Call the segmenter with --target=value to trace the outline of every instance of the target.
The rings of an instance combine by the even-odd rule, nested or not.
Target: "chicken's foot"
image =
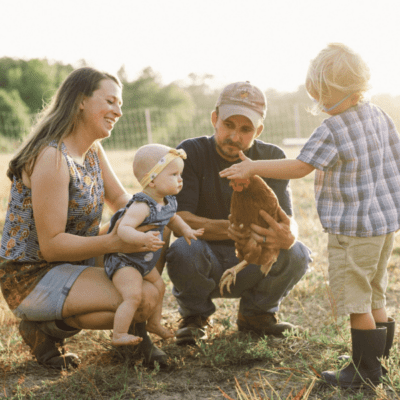
[[[220,288],[220,293],[222,297],[223,295],[223,291],[225,286],[227,286],[226,288],[229,293],[231,293],[230,289],[231,285],[236,283],[236,276],[238,272],[242,270],[248,265],[247,261],[244,260],[240,262],[240,263],[233,267],[225,271],[220,280],[219,286]]]

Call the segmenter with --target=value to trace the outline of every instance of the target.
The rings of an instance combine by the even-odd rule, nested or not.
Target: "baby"
[[[164,243],[162,239],[164,227],[168,226],[177,236],[184,236],[189,246],[192,239],[197,240],[197,236],[203,235],[204,229],[193,230],[176,214],[177,202],[174,196],[180,192],[183,186],[181,174],[183,170],[186,153],[182,150],[176,150],[163,145],[151,144],[140,147],[134,157],[133,168],[134,174],[142,186],[143,191],[135,194],[125,207],[116,212],[111,220],[109,231],[119,222],[117,233],[122,240],[128,243],[142,244],[147,251],[127,254],[119,253],[107,254],[104,259],[105,271],[121,295],[123,299],[115,314],[113,332],[112,344],[118,346],[139,344],[142,338],[127,333],[141,299],[143,279],[150,282],[158,289],[160,295],[158,304],[154,312],[147,321],[146,330],[156,334],[165,339],[173,337],[174,333],[161,325],[162,302],[165,289],[165,285],[155,265],[160,256],[162,247]],[[155,228],[145,233],[135,229],[142,225],[155,225]]]

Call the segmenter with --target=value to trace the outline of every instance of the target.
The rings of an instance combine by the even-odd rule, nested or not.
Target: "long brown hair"
[[[34,166],[40,151],[52,141],[57,141],[59,149],[64,138],[70,134],[77,126],[80,105],[84,97],[91,97],[94,91],[98,89],[102,80],[107,79],[113,80],[118,86],[123,87],[118,78],[110,74],[101,72],[89,67],[84,67],[76,70],[69,74],[57,91],[49,105],[43,109],[29,136],[16,153],[10,162],[7,172],[8,177],[12,181],[14,176],[18,179],[22,179],[22,172],[24,169],[29,176],[32,174]]]

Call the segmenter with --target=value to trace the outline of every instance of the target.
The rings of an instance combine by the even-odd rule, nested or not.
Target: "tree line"
[[[75,69],[72,65],[59,62],[51,63],[45,59],[34,59],[26,60],[3,57],[0,61],[0,126],[11,124],[29,128],[32,116],[38,113],[50,100],[59,86],[69,73]],[[117,74],[124,86],[123,94],[124,110],[145,108],[178,109],[186,110],[198,107],[212,109],[219,92],[210,90],[206,81],[213,77],[207,74],[200,76],[189,74],[189,83],[184,86],[174,83],[162,86],[160,76],[149,67],[142,70],[138,78],[133,81],[128,81],[124,66],[122,66]],[[81,59],[80,66],[86,66],[86,62]]]
[[[47,59],[34,59],[26,60],[3,57],[0,61],[0,127],[8,125],[17,125],[22,128],[17,131],[23,136],[29,129],[33,115],[37,114],[49,101],[61,83],[74,68],[72,65],[59,62],[50,63]],[[184,82],[174,82],[164,86],[161,82],[161,77],[149,67],[142,70],[138,78],[132,81],[128,80],[124,65],[117,74],[124,86],[123,95],[124,104],[123,110],[154,108],[168,110],[184,114],[196,109],[212,111],[221,88],[211,88],[209,84],[213,77],[209,74],[200,75],[189,74]],[[281,116],[286,113],[292,116],[294,107],[301,114],[305,113],[311,102],[307,95],[304,85],[301,85],[295,93],[281,93],[273,89],[268,89],[266,93],[268,105],[268,115],[272,117],[276,114]],[[394,119],[398,129],[400,129],[400,96],[394,97],[387,94],[373,96],[372,101],[383,108]],[[86,66],[85,60],[80,60],[80,66]],[[4,131],[0,129],[0,135],[7,136]]]

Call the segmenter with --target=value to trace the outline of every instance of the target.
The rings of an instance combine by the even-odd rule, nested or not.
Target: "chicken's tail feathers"
[[[273,259],[272,261],[267,264],[261,265],[260,268],[261,271],[266,277],[272,266],[276,261],[276,259]]]

